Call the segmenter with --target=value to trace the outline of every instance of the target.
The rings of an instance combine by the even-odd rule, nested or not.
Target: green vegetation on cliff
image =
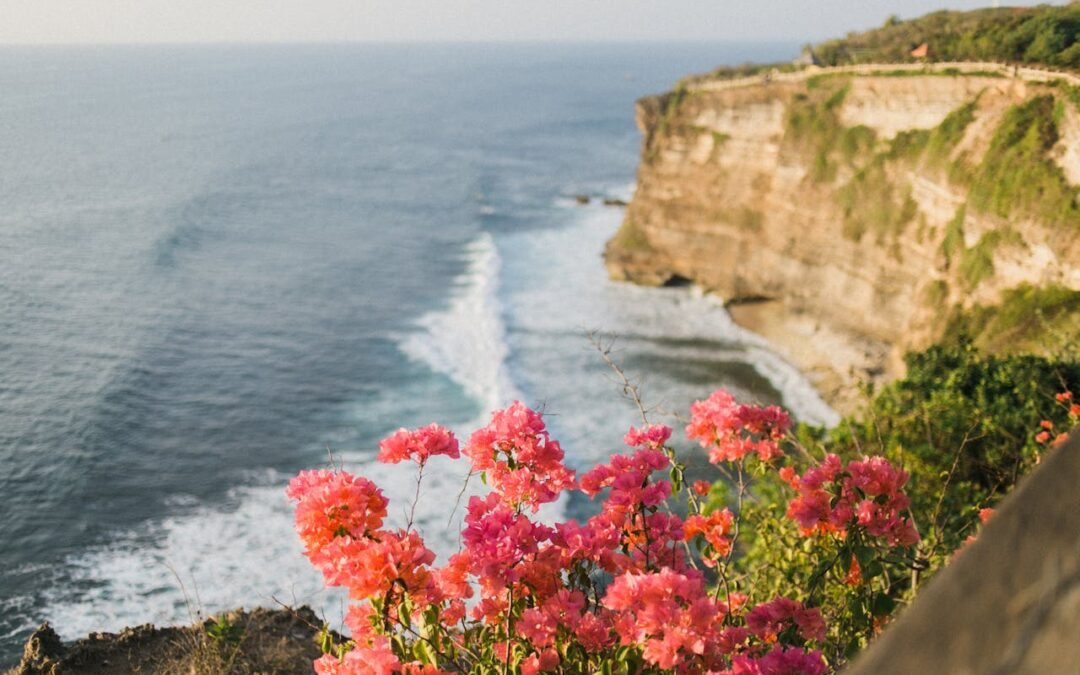
[[[1063,69],[1080,69],[1080,4],[1072,3],[1066,6],[1009,7],[968,11],[939,11],[907,21],[893,16],[881,27],[809,46],[817,63],[823,66],[839,66],[880,63],[955,62],[996,62],[1039,66],[1043,65]],[[708,80],[741,78],[772,72],[793,72],[806,66],[798,63],[773,63],[718,67],[707,74],[683,78],[686,84]],[[927,57],[913,57],[910,52],[925,43],[928,47]],[[923,73],[898,70],[884,75],[909,76]],[[1000,77],[1000,73],[987,71],[986,76]],[[942,75],[959,74],[945,71]]]
[[[1027,356],[988,356],[961,339],[956,345],[935,347],[906,356],[908,375],[879,391],[861,415],[847,417],[831,430],[801,426],[789,456],[810,462],[830,451],[846,461],[877,455],[910,473],[905,488],[921,539],[909,557],[893,556],[875,560],[866,541],[854,540],[847,549],[837,546],[832,556],[818,557],[784,522],[787,488],[783,475],[769,471],[754,472],[751,499],[739,500],[737,486],[714,485],[709,508],[738,507],[759,526],[740,533],[736,572],[754,573],[756,592],[770,598],[794,588],[804,589],[819,605],[844,608],[830,617],[849,641],[836,640],[833,645],[846,651],[828,655],[834,663],[843,663],[875,636],[877,621],[910,601],[929,577],[944,567],[977,531],[982,509],[992,507],[1051,450],[1049,439],[1040,436],[1042,420],[1055,432],[1071,427],[1070,401],[1057,395],[1080,388],[1080,363],[1074,359]]]
[[[1027,354],[989,355],[961,337],[950,345],[941,345],[906,356],[907,376],[886,386],[872,401],[863,415],[847,419],[826,435],[828,447],[856,457],[871,448],[902,464],[919,479],[910,484],[914,510],[937,514],[943,520],[973,521],[977,508],[992,505],[1038,462],[1046,447],[1035,440],[1039,420],[1049,420],[1058,428],[1067,428],[1068,408],[1054,398],[1060,391],[1080,391],[1080,363],[1075,356],[1046,358]],[[962,543],[963,530],[943,522],[920,524],[935,555],[948,555]],[[935,541],[934,536],[949,536],[948,541]]]
[[[1080,291],[1056,285],[1037,287],[1025,284],[1004,292],[1000,303],[992,306],[977,305],[967,310],[954,310],[949,320],[946,335],[959,339],[970,338],[977,347],[992,353],[1010,353],[1063,354],[1080,359]]]
[[[970,203],[978,210],[1007,218],[1014,215],[1033,215],[1051,222],[1080,226],[1080,209],[1077,205],[1077,188],[1069,184],[1062,171],[1047,154],[1059,139],[1055,100],[1051,94],[1033,98],[1010,109],[997,129],[988,151],[980,164],[972,169],[970,177]]]
[[[815,54],[822,64],[831,66],[864,63],[910,62],[917,60],[910,54],[914,48],[924,43],[929,46],[929,58],[938,61],[995,61],[1012,63],[1041,64],[1069,68],[1080,68],[1080,5],[1072,4],[1065,6],[1040,6],[1028,8],[985,9],[967,12],[938,11],[916,19],[903,21],[893,18],[880,28],[825,42],[814,47]]]

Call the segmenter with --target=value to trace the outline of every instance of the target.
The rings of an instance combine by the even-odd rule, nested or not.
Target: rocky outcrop
[[[1080,158],[1070,139],[1080,137],[1080,118],[1062,83],[1043,83],[971,69],[966,75],[913,72],[800,74],[736,84],[705,82],[639,101],[636,120],[645,138],[636,191],[622,228],[607,247],[605,258],[610,277],[651,285],[690,280],[727,300],[735,319],[762,334],[806,371],[832,403],[850,410],[851,381],[889,378],[902,372],[902,353],[940,339],[948,316],[962,309],[997,304],[1008,289],[1031,286],[1080,290],[1080,223],[1070,182],[1080,173]],[[1004,126],[1027,124],[1028,107],[1049,120],[1056,137],[1035,139],[1056,146],[1037,149],[1038,157],[1001,147]],[[993,170],[1003,162],[1017,162],[1016,172],[1034,171],[1055,190],[1061,214],[1031,198],[1033,186],[1012,184]],[[1011,143],[1023,143],[1026,126]]]
[[[151,625],[128,628],[119,633],[93,633],[85,638],[65,645],[47,622],[37,629],[27,641],[20,663],[6,675],[58,675],[73,674],[116,675],[134,673],[156,674],[251,673],[299,674],[312,672],[312,662],[322,654],[318,642],[322,623],[310,608],[239,610],[220,615],[192,626],[159,628]],[[330,633],[327,638],[340,641],[340,636]]]

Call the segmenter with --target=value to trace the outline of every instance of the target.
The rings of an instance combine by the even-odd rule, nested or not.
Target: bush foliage
[[[517,402],[498,412],[461,447],[452,433],[438,425],[396,432],[379,444],[381,462],[416,462],[420,478],[429,460],[436,456],[467,457],[491,491],[469,501],[461,550],[440,567],[411,523],[396,531],[384,526],[388,502],[374,483],[342,471],[305,471],[290,482],[289,496],[298,501],[296,523],[309,557],[331,585],[345,586],[354,602],[346,618],[351,640],[329,641],[315,667],[322,674],[383,673],[783,673],[819,675],[839,669],[910,602],[924,580],[959,554],[996,503],[1080,418],[1070,391],[1080,386],[1080,362],[1024,356],[984,357],[966,340],[908,356],[909,374],[873,397],[866,414],[830,430],[801,426],[791,433],[789,416],[778,408],[739,403],[724,390],[692,405],[686,437],[699,442],[721,480],[686,484],[685,465],[669,442],[672,428],[649,423],[626,434],[627,450],[579,476],[563,464],[563,451],[546,429],[541,415]],[[570,490],[596,500],[597,513],[583,522],[542,523],[530,514]]]

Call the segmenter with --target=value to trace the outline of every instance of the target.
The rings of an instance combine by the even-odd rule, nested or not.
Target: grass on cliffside
[[[1006,218],[1018,215],[1033,215],[1052,223],[1066,223],[1080,228],[1080,210],[1077,206],[1077,188],[1069,184],[1061,169],[1047,155],[1058,140],[1055,99],[1050,95],[1036,97],[1009,110],[996,131],[986,155],[970,177],[970,204],[977,209]]]
[[[976,346],[990,353],[1030,353],[1060,356],[1080,357],[1080,291],[1058,286],[1035,287],[1025,284],[1005,292],[999,305],[988,306],[978,305],[966,311],[954,311],[945,334],[952,336],[969,336]]]

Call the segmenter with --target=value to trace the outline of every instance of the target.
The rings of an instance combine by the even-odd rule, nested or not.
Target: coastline
[[[808,379],[823,399],[841,414],[851,414],[859,411],[867,401],[866,388],[874,389],[902,372],[903,364],[897,361],[889,344],[837,329],[805,312],[789,310],[780,300],[728,303],[727,308],[734,322],[762,337],[772,349],[789,361]]]

